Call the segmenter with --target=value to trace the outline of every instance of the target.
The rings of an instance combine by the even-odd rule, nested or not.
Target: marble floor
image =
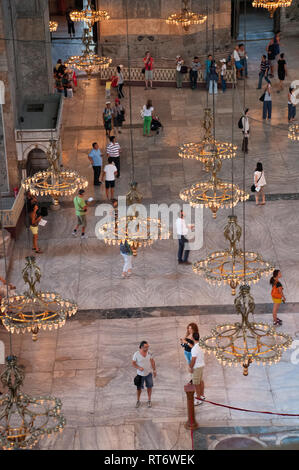
[[[95,198],[95,203],[88,211],[88,240],[73,239],[71,235],[76,219],[70,202],[63,202],[60,211],[49,213],[47,226],[40,229],[40,246],[44,253],[37,258],[42,274],[41,287],[56,291],[78,303],[80,313],[58,332],[41,333],[39,341],[33,344],[29,336],[13,337],[13,351],[19,356],[27,371],[25,389],[31,393],[50,393],[61,398],[68,425],[61,437],[43,443],[43,448],[70,449],[191,449],[191,436],[183,427],[186,416],[186,406],[183,387],[188,375],[179,339],[189,321],[197,321],[202,335],[224,317],[212,312],[208,315],[188,314],[188,306],[225,306],[231,307],[233,300],[229,288],[209,286],[187,266],[178,266],[176,260],[177,240],[156,242],[152,248],[139,250],[131,279],[121,280],[122,260],[117,247],[107,247],[95,237],[95,207],[105,200],[103,190],[92,186],[92,172],[87,157],[92,142],[97,141],[103,150],[107,142],[102,128],[102,112],[105,100],[103,87],[95,80],[80,80],[74,98],[65,102],[62,133],[63,159],[64,166],[76,169],[90,181],[86,194]],[[216,138],[236,142],[240,148],[241,136],[237,124],[244,102],[244,89],[251,119],[250,151],[245,163],[245,186],[249,192],[257,160],[263,163],[267,182],[266,193],[277,196],[263,207],[249,201],[245,204],[246,249],[258,251],[282,270],[287,302],[299,302],[298,253],[299,234],[297,216],[299,201],[295,199],[279,199],[279,194],[299,194],[299,172],[298,145],[287,140],[287,92],[276,94],[277,80],[274,80],[272,123],[261,121],[260,91],[256,91],[259,57],[264,51],[267,40],[248,43],[249,77],[245,89],[240,81],[233,97],[232,89],[216,97]],[[202,131],[200,124],[207,101],[213,103],[203,90],[162,88],[145,93],[141,87],[132,88],[135,177],[144,196],[144,204],[181,202],[178,195],[181,188],[207,176],[199,163],[181,160],[177,155],[179,144],[200,138]],[[214,358],[208,356],[205,376],[207,396],[212,400],[237,406],[281,412],[299,413],[297,365],[290,362],[291,351],[287,351],[279,365],[262,368],[251,366],[249,376],[244,378],[239,369],[226,369],[216,363]],[[131,357],[142,339],[148,340],[156,357],[158,370],[151,411],[143,406],[136,411]],[[298,426],[299,420],[239,413],[205,404],[196,411],[201,426]],[[174,306],[185,308],[187,315],[162,318],[132,318],[106,319],[84,316],[84,310],[98,310]],[[220,209],[216,221],[206,208],[203,217],[204,247],[190,255],[191,262],[204,258],[208,253],[226,247],[222,232],[230,212]],[[15,246],[10,278],[20,293],[24,289],[21,273],[25,256],[32,253],[31,242],[25,227]],[[139,111],[147,98],[151,100],[164,125],[164,133],[148,139],[143,139]],[[132,165],[129,128],[117,137],[122,148],[121,163],[121,179],[117,182],[116,196],[127,194]],[[297,77],[296,60],[299,39],[285,40],[285,49],[289,70],[286,86]],[[251,288],[257,304],[270,304],[269,279],[265,279]],[[294,336],[299,329],[299,309],[283,312],[284,330]],[[242,185],[243,157],[239,151],[234,164],[235,182]],[[231,180],[231,162],[224,161],[220,177]],[[239,204],[234,211],[242,221],[243,209]],[[259,308],[256,318],[270,320]],[[125,86],[125,104],[128,119],[128,90]],[[7,342],[7,333],[1,328],[0,339]],[[230,313],[224,316],[226,320],[238,318]]]

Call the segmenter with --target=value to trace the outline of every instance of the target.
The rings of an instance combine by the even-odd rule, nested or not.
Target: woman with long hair
[[[285,303],[286,299],[283,293],[283,289],[282,285],[279,281],[282,275],[280,270],[276,269],[275,269],[270,280],[270,283],[272,287],[271,294],[273,302],[273,324],[274,326],[278,326],[282,325],[282,320],[277,317],[277,313],[279,308],[279,306],[282,302]]]
[[[149,99],[146,104],[145,106],[144,104],[142,111],[144,120],[143,133],[144,136],[150,136],[151,127],[152,115],[154,110],[151,99],[150,101]]]
[[[255,196],[256,201],[256,205],[265,205],[265,198],[264,187],[266,184],[265,176],[264,175],[263,166],[261,162],[258,162],[254,173]],[[262,202],[258,202],[260,197],[261,197]]]
[[[118,67],[117,65],[117,80],[118,78],[117,85],[118,97],[119,99],[124,98],[124,95],[122,90],[124,85],[124,79],[123,75],[120,64]]]
[[[191,360],[191,350],[194,344],[193,338],[193,334],[195,333],[199,333],[197,324],[195,323],[190,323],[187,327],[186,333],[184,339],[180,338],[180,343],[183,348],[184,348],[184,353],[187,363],[190,364]]]

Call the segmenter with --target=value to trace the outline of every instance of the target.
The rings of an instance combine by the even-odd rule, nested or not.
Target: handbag
[[[265,96],[265,92],[264,92],[259,99],[261,102],[264,102]]]
[[[134,384],[136,387],[140,387],[141,385],[141,376],[137,374],[134,379]]]
[[[142,74],[145,74],[145,68],[142,68],[142,72],[141,70]]]
[[[254,183],[251,187],[251,192],[260,192],[258,191],[260,190],[256,191],[256,186]],[[263,173],[262,171],[261,174],[258,180],[257,179],[257,184],[261,178],[261,177]]]
[[[188,67],[184,65],[182,65],[180,71],[182,74],[186,74],[188,71]]]

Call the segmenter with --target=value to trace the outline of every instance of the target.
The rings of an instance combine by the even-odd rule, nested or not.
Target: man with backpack
[[[250,129],[249,120],[248,114],[249,110],[247,107],[244,112],[244,113],[239,120],[238,125],[238,126],[242,131],[243,135],[242,150],[243,152],[248,153],[248,141]]]

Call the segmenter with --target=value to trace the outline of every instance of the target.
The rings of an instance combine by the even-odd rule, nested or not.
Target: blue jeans
[[[184,353],[187,363],[190,364],[192,358],[191,351],[190,352],[186,351],[184,351]]]
[[[244,68],[245,73],[245,77],[249,76],[248,75],[247,60],[245,57],[240,60],[241,64]],[[241,77],[243,74],[243,70],[241,70]]]
[[[184,247],[185,243],[188,243],[188,240],[182,235],[180,239],[178,240],[179,242],[178,257],[178,261],[180,262],[184,261],[185,263],[188,259],[189,253],[189,250],[184,250]],[[184,258],[182,261],[183,251],[184,253]]]
[[[196,70],[190,70],[190,76],[191,88],[193,89],[197,87],[197,83],[198,73]]]
[[[214,87],[214,94],[217,94],[218,92],[217,81],[215,80],[210,80],[209,85],[209,94],[213,94],[213,85]]]
[[[221,80],[222,90],[224,93],[226,90],[226,80],[222,77],[224,76],[221,76]]]
[[[258,87],[256,88],[261,89],[262,85],[262,82],[263,78],[268,82],[266,83],[271,83],[271,82],[268,77],[269,76],[265,76],[265,72],[260,72],[259,75]]]
[[[292,105],[293,104],[288,104],[288,120],[290,120],[294,118],[295,118],[296,114],[296,106]]]
[[[272,101],[264,101],[263,104],[263,119],[267,119],[266,118],[268,114],[268,119],[271,119],[272,109]]]

